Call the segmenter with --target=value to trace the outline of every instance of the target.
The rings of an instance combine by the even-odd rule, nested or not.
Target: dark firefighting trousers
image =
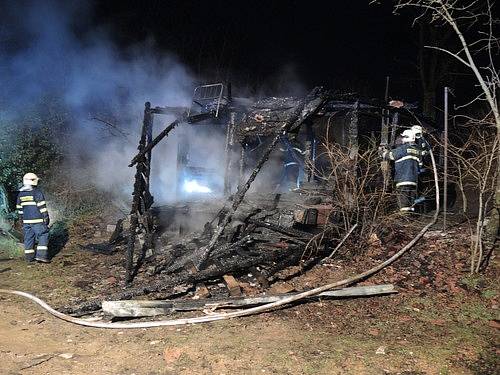
[[[29,262],[35,260],[48,261],[49,259],[48,249],[49,231],[48,226],[44,223],[36,223],[34,224],[23,224],[24,238],[25,255],[25,259]]]
[[[398,204],[400,212],[415,212],[414,204],[417,194],[416,186],[401,186],[397,188],[397,196]]]

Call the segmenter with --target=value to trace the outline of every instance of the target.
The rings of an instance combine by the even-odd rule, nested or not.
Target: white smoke
[[[113,193],[117,199],[129,200],[132,192],[135,169],[127,166],[136,153],[142,122],[144,104],[147,100],[154,106],[190,106],[193,86],[197,80],[175,55],[160,51],[152,40],[126,48],[117,46],[104,25],[88,26],[92,11],[91,6],[81,2],[44,1],[6,1],[1,5],[5,23],[0,31],[0,74],[2,89],[0,93],[0,118],[13,118],[47,96],[57,97],[60,107],[54,110],[70,114],[70,135],[57,141],[65,144],[66,172],[74,184],[83,186],[92,185]],[[154,149],[151,182],[151,189],[157,205],[179,199],[177,168],[177,153],[178,141],[183,133],[190,141],[190,164],[212,171],[210,182],[221,190],[225,162],[224,155],[224,133],[207,130],[206,125],[181,125]],[[277,79],[273,84],[281,94],[300,95],[305,89],[300,85],[295,65],[290,64],[278,70]],[[257,180],[254,187],[268,185],[269,176],[277,174],[281,167],[271,160]],[[154,136],[169,123],[175,119],[171,116],[155,116]],[[107,125],[92,118],[108,121],[112,126]],[[232,181],[237,180],[237,167]]]
[[[188,69],[172,54],[159,51],[151,40],[128,48],[117,48],[105,27],[98,25],[90,30],[83,22],[89,19],[92,9],[84,4],[72,2],[45,1],[7,1],[1,9],[6,21],[4,27],[0,28],[0,40],[4,41],[3,45],[13,47],[0,49],[0,74],[2,85],[0,96],[0,111],[3,118],[15,119],[33,104],[38,103],[48,95],[58,98],[61,106],[55,110],[70,114],[70,133],[67,138],[58,140],[65,143],[67,169],[72,172],[70,178],[82,184],[91,184],[114,193],[130,197],[133,181],[134,170],[127,165],[136,152],[142,121],[144,103],[149,100],[153,106],[189,106],[194,80]],[[154,158],[153,179],[161,182],[160,200],[167,201],[175,198],[171,193],[174,180],[171,172],[176,165],[174,136],[155,150]],[[155,134],[162,130],[164,121],[155,121]],[[91,119],[95,117],[107,121],[115,127]]]

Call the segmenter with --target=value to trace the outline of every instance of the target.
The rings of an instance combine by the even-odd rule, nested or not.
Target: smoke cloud
[[[106,25],[92,25],[89,20],[93,19],[91,2],[7,1],[0,6],[5,21],[0,28],[0,79],[2,86],[0,93],[0,119],[15,121],[32,106],[48,105],[54,107],[47,110],[65,114],[69,130],[64,139],[57,139],[65,148],[64,172],[75,186],[94,186],[112,193],[122,204],[130,199],[135,169],[126,167],[136,153],[145,102],[150,101],[153,106],[190,106],[195,81],[201,81],[173,54],[160,51],[152,40],[126,47],[116,45]],[[224,167],[224,133],[186,125],[182,125],[156,147],[153,156],[151,189],[157,204],[168,203],[180,198],[176,190],[177,150],[179,140],[184,137],[190,140],[190,163],[201,166],[213,172],[214,179],[221,189]],[[296,65],[290,64],[278,69],[273,87],[282,95],[301,95],[305,91],[299,80]],[[175,118],[171,116],[155,116],[155,135]],[[257,187],[267,183],[270,175],[275,175],[277,169],[268,165],[256,182]],[[110,122],[111,127],[100,120]],[[264,85],[261,94],[266,90]]]
[[[142,120],[142,113],[145,101],[150,101],[153,106],[189,106],[194,79],[188,68],[183,65],[175,55],[158,51],[151,39],[139,45],[125,48],[117,46],[112,40],[104,25],[90,26],[87,20],[91,19],[92,8],[83,2],[27,1],[8,1],[1,6],[5,22],[0,28],[0,78],[2,85],[0,95],[0,115],[2,119],[16,120],[32,106],[50,98],[57,98],[58,107],[54,110],[69,114],[69,138],[65,139],[66,165],[74,182],[85,184],[91,183],[103,189],[128,196],[131,192],[134,170],[126,166],[136,151]],[[158,172],[152,178],[161,183],[162,189],[156,192],[158,201],[172,200],[172,173],[175,169],[176,146],[164,144],[155,149],[153,169]],[[92,119],[102,119],[115,125],[119,130]],[[155,121],[156,132],[161,130],[163,123]],[[176,141],[174,135],[168,143]],[[174,119],[165,117],[165,121]]]

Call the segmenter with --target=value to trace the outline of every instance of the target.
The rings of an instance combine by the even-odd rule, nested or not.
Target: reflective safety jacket
[[[429,146],[428,144],[423,137],[417,137],[415,141],[416,145],[420,152],[420,162],[419,166],[422,168],[423,167],[424,157],[429,154]]]
[[[404,143],[396,148],[383,154],[384,159],[389,159],[394,161],[394,170],[395,168],[394,179],[396,187],[405,186],[417,186],[419,169],[419,165],[421,162],[421,151],[415,143]]]
[[[19,193],[17,199],[16,206],[18,213],[21,217],[23,221],[23,224],[32,224],[43,223],[45,219],[49,219],[49,215],[47,210],[45,198],[43,192],[35,187],[29,190],[22,188]]]

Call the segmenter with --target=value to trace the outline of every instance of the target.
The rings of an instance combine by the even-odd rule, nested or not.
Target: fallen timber
[[[252,315],[271,310],[302,299],[313,296],[326,291],[343,286],[350,285],[365,279],[376,273],[395,262],[415,245],[419,241],[432,225],[436,223],[439,212],[439,196],[437,193],[436,200],[437,210],[429,223],[407,244],[391,257],[380,263],[370,269],[349,278],[321,286],[308,291],[299,293],[296,295],[288,297],[280,301],[268,303],[263,305],[228,313],[215,313],[211,315],[191,318],[173,319],[159,321],[120,323],[94,322],[73,317],[55,310],[42,300],[28,293],[12,290],[0,289],[0,293],[4,293],[16,295],[29,299],[37,304],[54,316],[65,321],[78,325],[97,328],[120,329],[148,328],[154,327],[184,325],[189,324],[204,323]],[[439,187],[437,181],[437,172],[434,157],[431,150],[431,157],[433,162],[436,190],[439,193]]]
[[[212,237],[212,230],[207,226],[204,233],[181,237],[183,242],[175,244],[169,241],[168,250],[160,249],[147,270],[148,278],[124,290],[112,292],[99,298],[130,299],[145,295],[152,295],[156,298],[170,298],[192,291],[196,284],[220,278],[227,274],[233,274],[237,277],[251,273],[257,276],[253,269],[259,268],[260,277],[259,284],[265,288],[269,287],[268,278],[272,278],[273,274],[290,266],[301,264],[304,244],[311,238],[312,234],[301,230],[294,229],[290,224],[276,225],[284,211],[290,211],[304,200],[298,193],[289,193],[280,200],[280,206],[276,207],[275,198],[267,195],[249,195],[239,208],[236,228],[227,228],[223,238],[216,246],[204,269],[199,271],[192,269],[197,252]],[[79,315],[100,309],[100,299],[76,302],[76,306],[66,307],[63,311]],[[233,236],[234,231],[238,232]]]
[[[114,301],[103,301],[102,305],[102,309],[105,314],[115,317],[149,317],[168,314],[179,311],[214,311],[218,309],[239,308],[247,306],[255,306],[279,301],[299,293],[285,293],[285,294],[248,297],[217,298],[190,300],[183,299],[171,300],[136,300]],[[309,298],[332,298],[361,297],[392,294],[398,292],[392,284],[352,287],[323,292]]]
[[[272,263],[277,261],[282,258],[285,252],[283,248],[265,248],[260,251],[244,252],[236,253],[225,247],[222,252],[217,252],[218,257],[215,259],[205,268],[196,272],[191,271],[189,264],[186,260],[183,267],[174,272],[163,273],[146,285],[129,288],[106,297],[106,299],[119,300],[123,300],[132,299],[138,296],[153,294],[160,296],[162,298],[168,298],[183,293],[193,288],[196,283],[219,278],[230,272],[228,270],[234,273],[245,272],[251,267],[265,263]],[[101,308],[101,297],[86,301],[80,301],[76,306],[62,309],[65,313],[74,314],[81,314],[98,310]],[[293,252],[299,259],[303,250],[299,247],[288,247],[287,252]]]
[[[317,88],[304,99],[290,106],[289,115],[274,131],[274,138],[257,163],[246,183],[240,185],[235,195],[228,200],[221,211],[218,223],[214,231],[204,238],[197,238],[192,247],[186,248],[179,254],[169,254],[155,266],[153,274],[158,276],[145,286],[132,287],[114,294],[117,299],[127,299],[146,294],[156,294],[156,297],[166,298],[179,293],[179,288],[184,291],[191,289],[198,283],[222,277],[226,274],[242,272],[260,267],[262,284],[266,285],[275,273],[291,265],[300,264],[303,256],[303,247],[311,238],[311,233],[300,231],[292,227],[286,227],[249,215],[238,230],[228,227],[243,202],[248,190],[283,134],[290,130],[298,127],[316,113],[328,99],[329,94]],[[134,198],[137,198],[136,207],[132,211],[137,214],[132,216],[132,228],[129,240],[129,262],[127,268],[131,267],[136,234],[135,229],[141,224],[146,230],[146,241],[143,250],[152,244],[150,203],[142,196],[149,197],[149,177],[143,181],[141,168],[146,170],[150,167],[147,162],[144,168],[139,164],[137,180],[141,183],[135,191]],[[133,159],[149,162],[148,152],[179,123],[174,122],[153,140],[148,140],[147,144],[143,142],[138,155]],[[75,313],[82,313],[100,308],[100,300],[81,303],[75,308],[65,310]],[[148,117],[145,116],[145,130],[149,132]],[[131,281],[135,273],[131,273],[127,280]],[[136,272],[142,262],[137,261]],[[193,265],[197,266],[198,272],[193,271]],[[142,223],[138,223],[140,218],[144,219]]]
[[[307,97],[294,108],[292,116],[285,123],[264,152],[249,176],[245,184],[240,184],[235,195],[231,198],[232,202],[230,206],[224,208],[216,230],[213,235],[209,243],[203,250],[199,258],[196,263],[197,268],[201,269],[213,250],[224,230],[231,220],[234,214],[243,200],[251,185],[276,146],[282,134],[286,134],[290,129],[299,126],[318,111],[327,100],[329,95],[320,88],[314,88]]]
[[[249,218],[247,221],[249,224],[253,224],[258,227],[263,227],[279,233],[293,237],[305,239],[308,239],[313,236],[310,233],[291,228],[287,228],[268,222]]]

